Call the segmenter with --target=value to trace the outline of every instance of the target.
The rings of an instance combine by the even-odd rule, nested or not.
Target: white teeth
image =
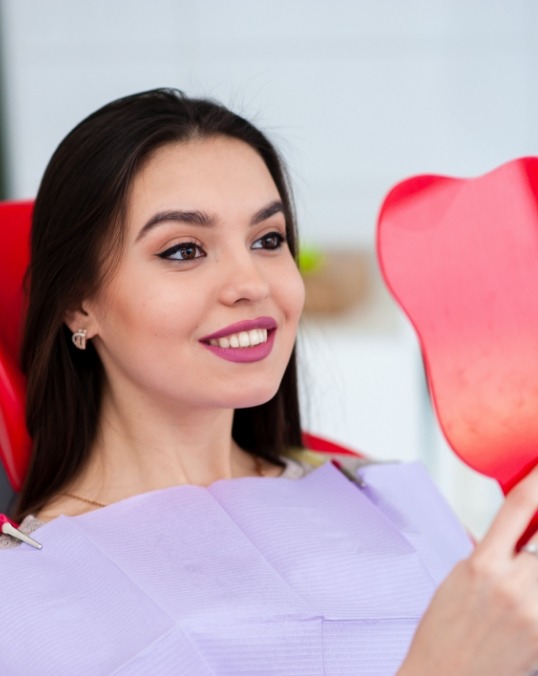
[[[217,339],[212,339],[209,341],[210,345],[225,348],[239,348],[252,347],[258,345],[267,341],[268,332],[267,329],[253,329],[255,330],[241,332]]]
[[[258,329],[256,329],[248,332],[251,347],[260,344],[261,340],[260,337],[260,333]]]

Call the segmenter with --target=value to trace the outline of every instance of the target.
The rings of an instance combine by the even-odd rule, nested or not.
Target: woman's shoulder
[[[359,469],[368,465],[379,464],[378,462],[369,458],[350,453],[326,452],[319,451],[306,448],[291,448],[287,450],[281,459],[287,464],[281,478],[299,478],[308,474],[328,462],[333,461],[338,466],[346,472],[356,477]]]
[[[345,472],[352,475],[356,480],[358,470],[369,465],[380,464],[377,461],[357,455],[344,453],[330,453],[304,448],[289,448],[281,458],[286,463],[280,478],[289,479],[300,479],[328,462],[333,461]],[[25,534],[30,535],[45,523],[32,515],[28,515],[19,526],[19,530]],[[20,541],[9,536],[0,534],[0,549],[12,549],[19,545]]]

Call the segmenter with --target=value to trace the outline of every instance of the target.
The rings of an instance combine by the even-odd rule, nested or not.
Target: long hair
[[[296,226],[292,198],[285,168],[275,148],[265,135],[249,122],[216,102],[188,97],[178,90],[157,89],[121,98],[97,110],[73,129],[57,148],[44,174],[35,203],[31,240],[31,261],[28,273],[29,298],[21,354],[21,366],[27,378],[27,426],[33,443],[28,473],[15,510],[18,519],[43,507],[50,498],[76,477],[88,460],[99,422],[104,371],[96,351],[90,344],[84,352],[71,345],[70,332],[64,324],[66,313],[96,292],[108,274],[112,273],[121,253],[129,189],[136,174],[153,152],[167,144],[224,135],[247,143],[261,156],[277,188],[284,206],[288,242],[292,253],[296,257]],[[287,446],[302,446],[294,349],[276,395],[264,405],[235,410],[232,431],[234,440],[248,452],[278,462],[278,457]]]

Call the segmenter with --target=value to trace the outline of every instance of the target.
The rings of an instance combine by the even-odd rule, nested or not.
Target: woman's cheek
[[[296,268],[296,272],[294,282],[289,288],[290,298],[293,298],[293,304],[295,311],[294,313],[297,319],[299,319],[303,309],[305,301],[305,287],[303,279],[298,270]]]

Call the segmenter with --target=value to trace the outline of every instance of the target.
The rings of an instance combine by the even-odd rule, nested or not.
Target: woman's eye
[[[184,261],[188,261],[203,257],[206,255],[201,246],[194,242],[183,242],[167,249],[157,255],[161,258],[171,260]]]
[[[279,249],[286,240],[284,236],[279,232],[271,232],[256,240],[252,246],[253,249],[259,249],[274,250]]]

